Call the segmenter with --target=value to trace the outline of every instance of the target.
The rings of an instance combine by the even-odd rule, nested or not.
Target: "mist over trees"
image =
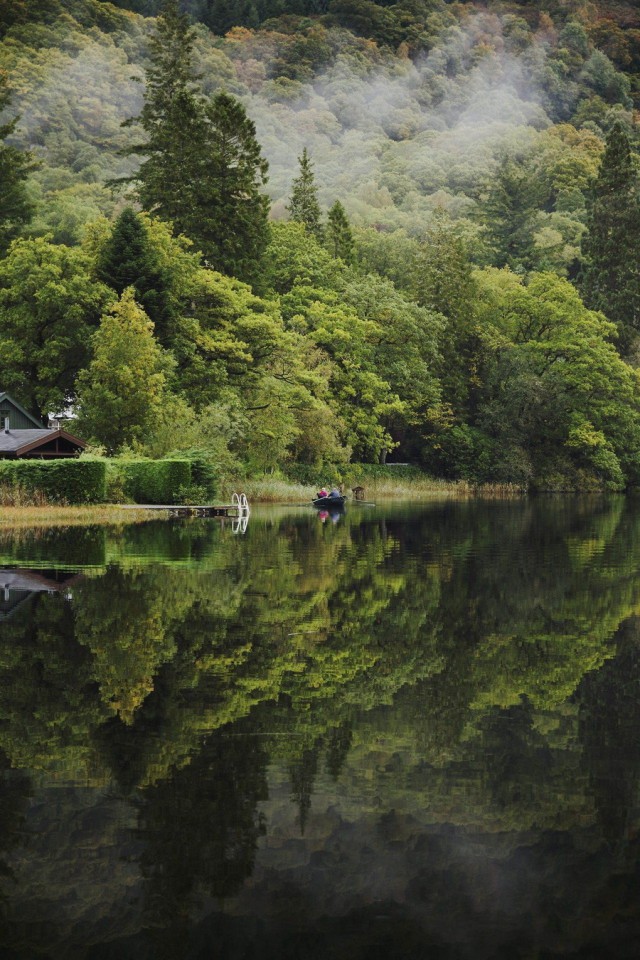
[[[0,349],[6,388],[36,411],[75,402],[93,442],[113,452],[127,448],[154,455],[206,447],[226,470],[298,469],[390,458],[415,461],[439,475],[549,487],[620,487],[636,482],[640,428],[638,232],[639,224],[638,135],[632,108],[640,102],[640,15],[632,4],[562,3],[448,3],[438,0],[378,4],[367,0],[256,0],[250,3],[77,0],[36,6],[8,0],[0,31],[0,165]],[[148,353],[163,357],[159,413],[113,438],[101,427],[99,358],[123,317],[135,318]]]

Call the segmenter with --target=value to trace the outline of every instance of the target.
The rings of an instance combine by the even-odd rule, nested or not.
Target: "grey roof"
[[[57,432],[47,429],[41,428],[39,429],[21,429],[11,430],[8,434],[0,428],[0,452],[14,452],[31,443],[41,438],[53,439]]]
[[[37,446],[53,440],[58,436],[64,438],[81,447],[85,446],[84,442],[63,430],[57,430],[41,428],[39,429],[12,429],[8,433],[0,428],[0,453],[16,453],[25,447],[33,445]]]
[[[42,428],[42,425],[40,421],[30,413],[9,394],[5,390],[0,393],[0,403],[5,399],[15,407],[37,427]]]

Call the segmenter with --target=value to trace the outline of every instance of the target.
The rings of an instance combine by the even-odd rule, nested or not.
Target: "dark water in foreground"
[[[376,960],[384,958],[637,958],[640,947],[640,503],[617,498],[423,506],[405,509],[352,507],[334,524],[305,509],[255,511],[244,534],[207,520],[154,523],[117,532],[100,529],[0,534],[0,957],[14,960],[96,958],[100,960]]]

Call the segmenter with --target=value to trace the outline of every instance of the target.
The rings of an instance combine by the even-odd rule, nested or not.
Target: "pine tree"
[[[131,207],[124,210],[115,223],[111,234],[101,250],[96,263],[96,277],[121,295],[127,287],[133,287],[137,301],[152,321],[158,338],[164,343],[174,313],[170,290],[170,281],[166,273],[161,267],[151,244],[143,221]]]
[[[292,190],[289,203],[287,207],[293,220],[304,224],[310,233],[318,239],[322,239],[321,211],[320,209],[312,162],[305,146],[302,154],[298,159],[300,167],[299,176],[292,181]]]
[[[137,174],[129,180],[138,183],[138,198],[146,211],[173,224],[177,231],[192,239],[211,267],[250,283],[259,273],[259,263],[268,242],[268,199],[259,192],[266,182],[268,166],[255,135],[255,127],[238,100],[222,92],[209,102],[195,89],[192,65],[193,32],[186,17],[179,13],[177,0],[166,0],[151,47],[144,106],[138,120],[149,139],[128,151],[145,156]]]
[[[533,238],[532,221],[541,204],[541,187],[539,181],[520,163],[509,157],[505,157],[497,170],[482,212],[484,221],[488,226],[488,241],[493,250],[493,265],[500,267],[508,266],[517,271],[532,268]]]
[[[620,333],[619,348],[622,354],[627,354],[640,334],[640,260],[637,253],[640,248],[640,178],[628,135],[622,123],[616,122],[608,137],[601,167],[592,189],[588,210],[587,230],[583,243],[585,262],[581,278],[581,287],[585,301],[590,308],[600,310],[617,325]]]
[[[165,0],[155,34],[150,41],[150,64],[146,72],[146,87],[142,112],[137,120],[147,136],[146,142],[129,148],[126,153],[145,156],[136,175],[127,181],[137,183],[137,195],[144,209],[163,220],[173,223],[177,231],[189,235],[195,207],[197,203],[194,174],[200,163],[206,128],[204,99],[195,89],[192,52],[195,34],[186,15],[179,13],[178,0]],[[131,125],[136,121],[130,118],[124,125]]]
[[[30,220],[33,210],[26,188],[26,180],[34,165],[30,155],[4,142],[14,131],[19,118],[15,118],[4,124],[0,124],[0,255],[4,253],[12,239],[17,236],[22,226]],[[0,114],[9,106],[10,98],[6,74],[0,72]]]
[[[333,256],[342,260],[347,264],[351,265],[354,260],[354,242],[350,224],[343,206],[337,199],[328,213],[327,220],[326,239],[327,245]]]
[[[267,181],[268,163],[263,157],[255,133],[255,126],[238,100],[225,93],[218,93],[206,110],[207,124],[205,146],[197,176],[196,190],[198,203],[189,235],[198,243],[210,265],[219,271],[251,283],[260,273],[260,262],[269,241],[269,199],[259,191]]]

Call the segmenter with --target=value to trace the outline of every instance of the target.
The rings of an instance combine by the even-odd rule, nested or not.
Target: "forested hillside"
[[[156,457],[176,450],[203,449],[226,471],[277,469],[320,471],[353,460],[402,459],[419,463],[437,475],[544,487],[631,486],[640,476],[640,352],[640,190],[635,106],[640,106],[640,12],[634,4],[555,0],[540,3],[340,0],[190,0],[182,5],[144,0],[0,0],[0,293],[0,386],[42,413],[74,404],[82,431],[111,454],[132,448]]]

